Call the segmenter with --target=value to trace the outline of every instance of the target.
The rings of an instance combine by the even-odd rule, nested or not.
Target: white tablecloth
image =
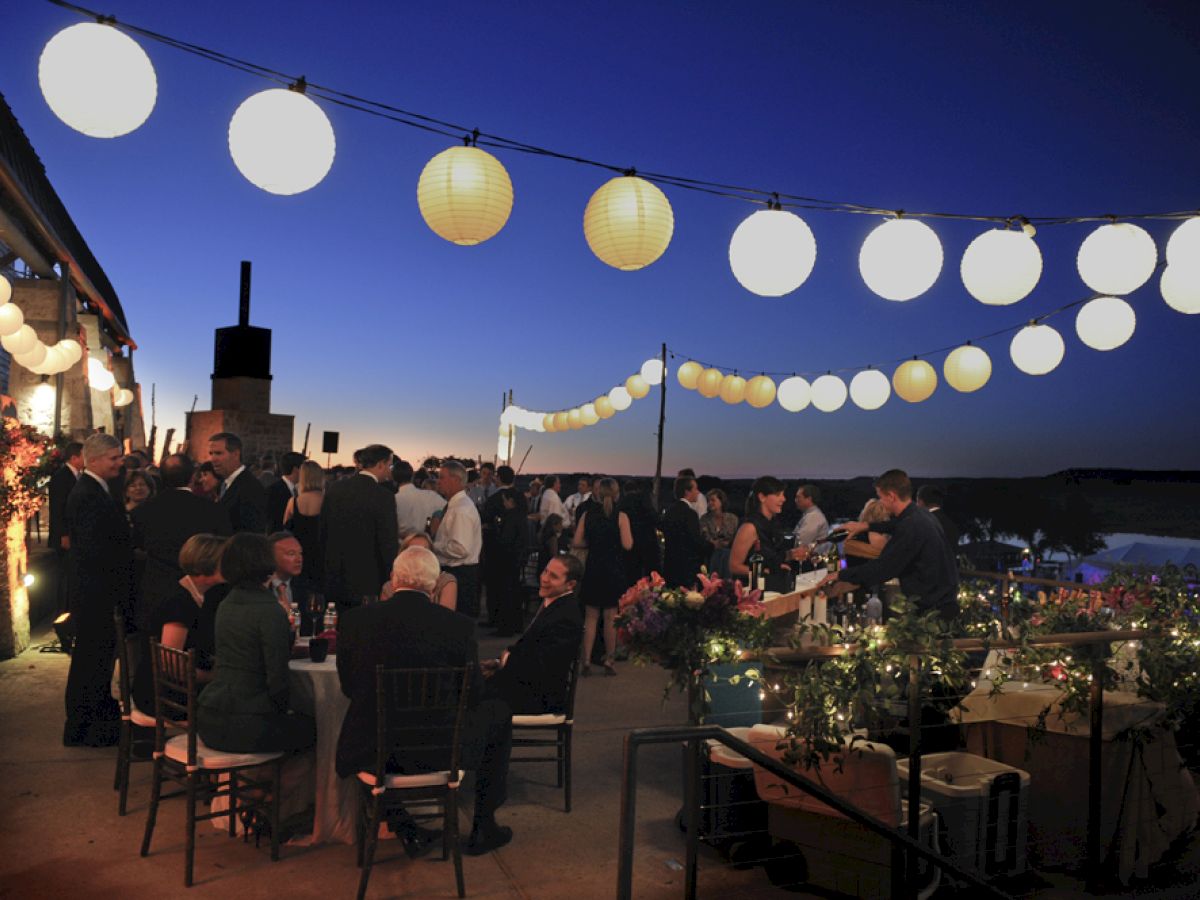
[[[349,701],[341,692],[334,657],[330,656],[323,663],[314,663],[308,660],[294,660],[290,662],[290,702],[293,710],[313,716],[316,723],[317,738],[314,771],[315,778],[314,789],[315,813],[311,843],[355,843],[356,790],[353,778],[339,779],[335,767],[337,742]]]

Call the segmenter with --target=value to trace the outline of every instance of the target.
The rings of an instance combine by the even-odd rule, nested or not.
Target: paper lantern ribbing
[[[774,381],[766,375],[759,375],[752,378],[747,382],[745,390],[745,402],[752,407],[758,409],[767,407],[774,401],[777,391]]]
[[[591,426],[597,424],[600,419],[593,403],[585,403],[580,407],[581,419],[585,426]]]
[[[1008,305],[1020,301],[1032,291],[1040,278],[1043,264],[1040,250],[1032,238],[1022,231],[988,230],[974,239],[963,255],[960,270],[964,286],[974,298],[987,305]]]
[[[860,272],[869,289],[883,298],[895,301],[911,300],[928,290],[935,282],[942,268],[943,258],[942,246],[935,232],[927,225],[917,219],[891,219],[876,227],[863,243],[859,257]]]
[[[1082,306],[1077,315],[1075,324],[1077,333],[1081,341],[1090,348],[1103,351],[1115,349],[1128,341],[1135,330],[1136,318],[1133,308],[1123,299],[1112,297],[1101,297],[1092,300]]]
[[[703,371],[698,380],[697,389],[700,394],[705,397],[711,399],[717,397],[720,393],[725,374],[718,369],[714,368],[708,368]]]
[[[320,183],[329,171],[334,160],[336,145],[333,129],[325,114],[317,104],[300,91],[274,87],[254,94],[240,105],[231,119],[228,132],[229,149],[235,165],[244,177],[262,190],[279,195],[292,195],[306,191]]]
[[[1044,375],[1056,368],[1062,360],[1065,350],[1065,344],[1060,334],[1050,326],[1038,324],[1032,324],[1021,329],[1014,337],[1010,345],[1010,355],[1017,368],[1030,375]]]
[[[464,246],[475,245],[487,240],[499,232],[507,222],[513,206],[513,189],[510,177],[501,162],[493,155],[473,146],[455,146],[439,153],[426,164],[420,175],[417,188],[418,205],[422,216],[429,228],[445,240]]]
[[[81,23],[67,28],[55,35],[46,45],[39,60],[38,79],[43,96],[55,115],[68,126],[88,136],[99,138],[118,137],[133,131],[146,121],[155,106],[157,91],[156,75],[150,59],[136,42],[113,26],[94,23]]]
[[[1187,263],[1180,262],[1167,264],[1160,279],[1160,291],[1166,303],[1176,311],[1187,314],[1200,314],[1200,258]]]
[[[23,313],[19,307],[6,301],[0,307],[0,337],[5,337],[16,333],[24,323]]]
[[[553,433],[557,431],[557,428],[555,424],[555,415],[552,413],[546,413],[543,418],[543,428],[548,433]]]
[[[794,291],[808,278],[814,267],[817,247],[811,230],[801,217],[782,210],[761,210],[746,218],[734,232],[729,249],[730,266],[737,281],[747,290],[760,296],[779,297]]]
[[[1138,225],[1123,222],[1101,226],[1090,234],[1081,244],[1077,257],[1077,268],[1082,279],[1092,290],[1105,295],[1126,295],[1137,289],[1150,278],[1157,262],[1157,249],[1151,236]]]
[[[777,401],[782,408],[789,412],[799,412],[808,406],[811,400],[811,389],[809,383],[803,378],[799,376],[791,376],[780,383],[777,390]]]
[[[559,432],[569,430],[570,426],[568,413],[565,411],[561,411],[554,413],[554,431]]]
[[[721,398],[725,403],[733,405],[742,402],[744,398],[746,385],[746,380],[740,376],[733,374],[729,374],[724,377],[721,384],[720,393]]]
[[[1169,265],[1200,262],[1200,215],[1186,220],[1173,232],[1166,245],[1164,257]]]
[[[662,382],[665,370],[662,361],[657,358],[653,358],[644,362],[640,369],[640,374],[647,384],[653,386],[657,386]]]
[[[594,406],[597,414],[600,419],[608,419],[615,415],[616,411],[608,395],[601,395],[594,400]]]
[[[4,275],[0,274],[0,307],[9,302],[12,296],[12,286],[8,279]]]
[[[849,388],[850,397],[857,406],[865,410],[874,410],[884,406],[891,393],[891,388],[889,380],[883,372],[873,369],[869,369],[857,373],[851,381]]]
[[[929,398],[935,391],[937,384],[937,374],[929,363],[919,358],[902,363],[893,374],[892,382],[894,390],[899,397],[909,403],[919,403]]]
[[[697,388],[699,379],[704,370],[703,366],[696,362],[689,360],[679,367],[677,371],[677,379],[680,385],[686,389],[693,390]]]
[[[26,353],[38,343],[37,335],[31,326],[23,323],[15,332],[0,338],[0,344],[11,354],[15,356]]]
[[[990,378],[992,367],[990,358],[987,353],[980,348],[972,345],[964,345],[953,350],[947,357],[943,365],[943,374],[947,383],[955,390],[965,393],[973,392],[983,387]]]
[[[593,253],[605,263],[623,271],[637,270],[654,262],[665,252],[673,233],[673,213],[669,202],[661,190],[649,181],[635,176],[617,176],[601,186],[591,197],[585,210],[583,226],[587,242]]]
[[[618,412],[627,410],[632,404],[632,398],[628,390],[623,386],[617,386],[610,390],[608,397],[614,408]]]
[[[820,376],[814,380],[811,386],[811,397],[813,406],[823,412],[833,412],[842,407],[846,401],[848,392],[845,383],[840,377],[830,374]]]

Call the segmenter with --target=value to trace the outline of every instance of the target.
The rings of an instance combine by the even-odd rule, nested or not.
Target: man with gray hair
[[[64,746],[112,746],[118,739],[119,710],[110,689],[115,649],[114,611],[121,610],[129,619],[133,562],[130,532],[122,504],[109,483],[122,471],[123,457],[120,441],[107,433],[91,435],[83,444],[84,469],[68,498],[66,508],[69,542],[71,621],[76,637],[65,692],[66,721],[63,736]]]
[[[444,570],[455,576],[458,584],[457,610],[474,621],[479,616],[479,564],[482,547],[482,529],[478,511],[466,492],[467,474],[464,466],[456,461],[447,459],[439,469],[438,492],[448,501],[435,537],[433,549]]]
[[[346,610],[339,622],[337,665],[342,692],[351,700],[338,741],[336,770],[341,778],[373,771],[376,757],[376,667],[403,668],[469,667],[472,671],[468,712],[463,726],[462,765],[476,771],[474,824],[465,851],[477,855],[496,849],[511,840],[512,830],[496,823],[495,814],[506,798],[506,784],[511,745],[511,711],[501,698],[483,699],[473,621],[430,601],[430,594],[441,570],[434,553],[417,545],[401,552],[393,562],[391,584],[397,591],[386,601]],[[424,754],[393,754],[391,762],[399,772],[437,771],[448,767],[447,748],[432,746]],[[419,855],[429,850],[436,835],[419,828],[406,814],[393,821],[410,855]]]

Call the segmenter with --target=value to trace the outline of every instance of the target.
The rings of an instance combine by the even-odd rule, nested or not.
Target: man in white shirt
[[[578,481],[578,488],[577,492],[568,497],[564,504],[565,509],[570,518],[566,524],[573,526],[577,525],[576,515],[578,507],[584,502],[591,497],[590,484],[590,479],[587,477],[580,477]]]
[[[688,506],[692,508],[696,513],[698,517],[704,516],[708,510],[707,498],[703,492],[697,491],[694,498],[685,500]],[[689,468],[679,469],[678,478],[696,478],[695,473],[693,469]]]
[[[828,535],[829,527],[825,515],[817,505],[820,498],[819,488],[811,484],[806,484],[799,487],[795,499],[795,505],[802,511],[802,515],[793,532],[796,546],[811,545],[821,541]]]
[[[570,516],[560,498],[559,491],[561,482],[558,476],[550,475],[546,477],[540,499],[536,518],[543,524],[551,514],[559,515],[562,520],[565,529],[570,525]]]
[[[467,475],[465,468],[459,463],[452,460],[444,463],[439,470],[438,491],[447,500],[445,511],[435,537],[433,549],[444,571],[454,575],[458,584],[457,611],[475,620],[479,614],[479,563],[482,546],[481,522],[478,511],[465,490]]]
[[[446,501],[435,492],[416,487],[412,482],[414,473],[412,466],[404,460],[397,460],[392,468],[393,478],[399,486],[395,496],[395,503],[400,541],[414,534],[425,532],[427,522],[432,515],[445,507]]]

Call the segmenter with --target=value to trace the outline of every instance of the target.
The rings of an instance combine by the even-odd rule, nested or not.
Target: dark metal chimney
[[[241,261],[240,278],[239,309],[239,327],[245,327],[249,326],[251,272],[251,261]]]

